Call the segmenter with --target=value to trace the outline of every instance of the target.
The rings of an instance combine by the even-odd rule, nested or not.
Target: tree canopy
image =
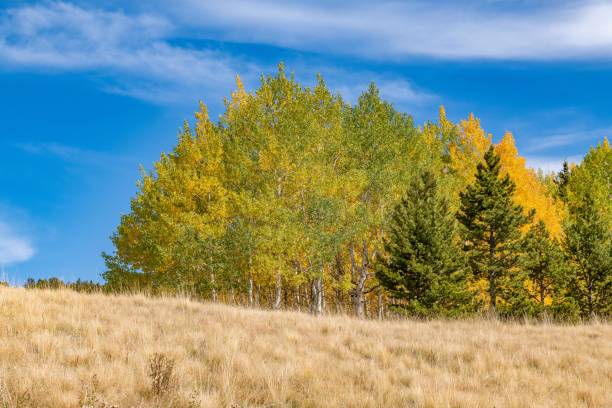
[[[116,251],[104,255],[107,264],[106,287],[115,290],[146,289],[154,293],[181,292],[200,298],[255,306],[307,310],[317,314],[327,311],[350,312],[362,317],[381,317],[390,312],[389,306],[418,301],[420,307],[411,309],[415,315],[452,314],[476,304],[507,307],[516,303],[520,291],[528,301],[562,304],[585,313],[610,313],[611,152],[607,141],[592,150],[578,166],[566,166],[560,176],[542,176],[526,166],[509,132],[496,144],[473,114],[454,124],[441,107],[438,120],[416,127],[411,116],[400,112],[382,98],[374,83],[352,105],[330,90],[320,75],[313,86],[303,86],[280,65],[277,74],[262,77],[259,88],[248,92],[237,77],[237,88],[225,102],[225,110],[216,124],[210,120],[205,104],[201,103],[193,124],[185,122],[172,152],[163,154],[150,171],[143,171],[129,213],[122,215],[112,241]],[[521,262],[525,253],[545,253],[533,262]],[[544,236],[551,246],[539,247]],[[562,258],[552,254],[558,245]]]

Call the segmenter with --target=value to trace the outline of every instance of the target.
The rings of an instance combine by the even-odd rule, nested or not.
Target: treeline
[[[252,306],[306,310],[318,315],[325,312],[352,313],[360,317],[381,318],[390,312],[419,316],[459,316],[488,311],[507,316],[546,315],[569,318],[611,314],[612,275],[611,150],[607,140],[592,148],[580,165],[566,165],[559,174],[544,175],[526,167],[509,132],[496,145],[474,116],[453,124],[441,108],[438,120],[416,127],[411,117],[395,110],[372,84],[352,106],[330,91],[321,77],[313,87],[305,87],[284,72],[282,65],[276,75],[263,77],[258,90],[247,92],[238,78],[236,91],[225,102],[225,113],[213,124],[202,103],[193,126],[185,123],[173,152],[161,156],[151,172],[144,172],[128,214],[123,215],[113,239],[114,254],[103,254],[108,270],[103,274],[108,291],[145,289],[154,293],[186,293],[200,298]]]
[[[66,282],[56,277],[52,277],[47,279],[43,278],[36,280],[32,278],[27,279],[23,286],[27,289],[51,289],[55,290],[60,289],[70,289],[79,292],[91,293],[96,292],[101,292],[105,290],[105,286],[97,282],[78,279],[73,282]]]

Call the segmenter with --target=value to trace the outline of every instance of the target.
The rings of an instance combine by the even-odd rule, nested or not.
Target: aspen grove
[[[160,293],[184,293],[199,299],[277,309],[297,309],[315,314],[346,313],[371,319],[400,314],[416,316],[459,316],[487,311],[506,316],[552,316],[567,319],[612,313],[612,152],[606,139],[589,151],[581,164],[566,164],[560,174],[545,174],[527,167],[509,132],[496,144],[474,115],[454,124],[441,107],[437,121],[416,126],[412,118],[382,99],[374,83],[351,105],[332,92],[320,76],[313,87],[303,86],[280,66],[277,74],[263,77],[258,88],[249,93],[237,78],[237,88],[225,102],[225,111],[214,124],[202,102],[193,124],[185,123],[172,153],[162,154],[151,171],[143,172],[129,213],[122,216],[112,240],[116,251],[104,255],[108,269],[103,276],[108,290]]]

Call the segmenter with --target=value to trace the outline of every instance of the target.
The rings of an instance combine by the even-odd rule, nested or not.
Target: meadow
[[[612,325],[602,322],[563,325],[548,323],[502,322],[492,319],[411,321],[367,321],[345,316],[316,317],[298,312],[257,310],[195,301],[180,297],[152,298],[142,295],[81,294],[68,290],[27,290],[19,288],[0,288],[0,407],[402,407],[612,407]]]

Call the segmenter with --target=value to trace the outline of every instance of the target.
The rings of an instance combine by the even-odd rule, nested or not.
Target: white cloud
[[[398,79],[378,77],[373,73],[370,77],[376,84],[383,98],[399,106],[412,106],[435,100],[436,96],[428,92],[416,89],[411,83],[403,79]],[[369,83],[358,79],[349,79],[345,76],[339,77],[332,77],[329,82],[334,91],[341,93],[346,100],[354,103],[361,94],[368,89]],[[361,73],[360,77],[365,77]]]
[[[561,170],[564,161],[567,161],[569,163],[580,163],[583,157],[579,155],[572,155],[574,156],[562,157],[534,156],[527,156],[525,157],[527,165],[528,166],[534,169],[539,169],[546,173],[557,172]]]
[[[254,43],[265,43],[290,48],[355,55],[383,59],[387,58],[402,59],[412,56],[424,56],[449,59],[464,59],[468,58],[545,60],[563,58],[612,57],[612,4],[606,1],[556,2],[532,4],[528,7],[521,5],[512,8],[488,3],[474,4],[418,1],[406,2],[387,1],[375,2],[304,2],[269,0],[255,2],[240,0],[229,3],[222,1],[183,0],[166,8],[166,12],[173,14],[193,33],[225,40]]]
[[[0,221],[0,266],[5,266],[29,260],[36,253],[29,239],[20,235],[15,233],[6,223]]]
[[[558,2],[551,6],[544,3],[519,10],[500,9],[494,2],[459,7],[456,3],[412,2],[308,2],[265,0],[254,2],[238,0],[229,5],[220,1],[177,0],[171,7],[165,2],[143,2],[132,6],[131,12],[103,10],[99,6],[83,7],[64,2],[48,2],[0,11],[0,65],[16,68],[35,68],[89,72],[102,75],[104,90],[155,102],[183,102],[191,104],[204,95],[210,100],[220,101],[234,86],[234,76],[239,73],[247,84],[253,84],[261,72],[269,72],[270,68],[223,51],[193,47],[178,39],[212,39],[265,44],[340,55],[353,55],[383,60],[403,60],[422,56],[450,59],[482,58],[487,59],[528,59],[532,60],[593,57],[612,57],[612,4],[598,1],[576,3]],[[351,73],[345,77],[332,77],[330,85],[351,100],[365,88],[370,80],[376,80],[383,96],[399,105],[415,105],[431,100],[434,96],[403,79],[346,70]],[[322,66],[321,71],[340,71],[336,68]]]
[[[263,67],[223,52],[177,45],[173,38],[191,34],[185,31],[183,21],[176,15],[173,22],[164,17],[145,11],[136,14],[81,7],[62,2],[56,2],[11,9],[0,15],[0,64],[15,68],[38,68],[101,73],[107,80],[103,82],[103,90],[155,102],[184,102],[192,104],[205,94],[207,101],[219,101],[234,88],[234,76],[239,73],[247,84],[254,84],[261,73],[271,71],[270,67]],[[343,94],[347,100],[354,101],[372,79],[377,81],[382,96],[400,106],[415,105],[432,99],[433,95],[416,88],[405,79],[368,72],[357,72],[327,65],[316,67],[326,75],[332,89]],[[67,155],[66,146],[49,145],[43,146],[21,146],[26,150],[61,155]],[[316,76],[312,66],[298,62],[300,78],[310,81]],[[200,20],[201,26],[211,27],[217,24],[213,13]],[[285,9],[279,6],[275,16],[281,17]],[[198,8],[193,5],[192,10],[197,13]]]
[[[232,85],[235,74],[239,72],[247,76],[257,73],[252,65],[235,59],[225,54],[209,50],[199,50],[173,45],[169,40],[175,28],[167,19],[151,14],[128,15],[121,12],[110,12],[97,9],[87,9],[61,2],[10,9],[0,16],[0,64],[12,67],[40,67],[61,70],[74,70],[110,73],[112,81],[107,90],[155,101],[186,99],[195,98],[205,92],[209,95],[220,97],[228,92]]]

